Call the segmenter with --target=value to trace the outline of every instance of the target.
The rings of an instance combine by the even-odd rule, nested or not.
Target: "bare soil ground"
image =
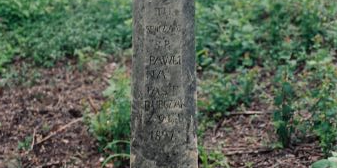
[[[272,146],[277,142],[271,122],[271,113],[266,114],[250,115],[231,115],[222,122],[221,127],[216,133],[212,130],[207,132],[204,141],[204,147],[210,151],[220,149],[227,157],[230,166],[236,168],[308,168],[315,161],[319,159],[323,156],[318,144],[315,140],[308,140],[309,142],[298,143],[298,145],[294,145],[290,148],[282,149],[276,149]]]
[[[88,127],[79,119],[84,115],[85,105],[90,100],[98,109],[103,100],[102,91],[107,87],[107,83],[103,79],[104,75],[108,73],[110,64],[108,64],[103,68],[95,72],[86,70],[79,71],[74,68],[60,64],[51,69],[38,70],[40,77],[35,79],[35,84],[29,87],[19,86],[8,86],[4,88],[0,88],[0,145],[0,166],[12,168],[17,167],[99,167],[99,161],[100,155],[98,152],[95,140],[88,131]],[[25,143],[26,149],[18,150],[19,142]],[[26,138],[34,138],[35,139],[25,141]],[[73,124],[69,125],[66,124],[73,122]],[[49,136],[48,140],[43,139]],[[31,80],[28,76],[26,80]]]
[[[13,85],[0,88],[0,168],[14,168],[18,167],[31,168],[59,168],[63,167],[76,168],[93,168],[100,167],[100,154],[97,149],[97,143],[92,135],[88,132],[88,128],[80,118],[84,115],[89,99],[98,110],[104,101],[102,92],[107,86],[106,80],[116,67],[114,63],[109,62],[96,71],[84,70],[80,71],[75,67],[76,63],[69,64],[61,63],[50,69],[44,69],[38,70],[40,75],[31,86]],[[316,141],[305,143],[285,149],[274,149],[270,146],[276,141],[271,122],[271,114],[233,115],[227,117],[219,124],[219,128],[207,131],[203,140],[205,148],[209,150],[219,149],[227,156],[229,164],[234,168],[303,168],[308,167],[314,161],[322,157],[320,150]],[[19,142],[23,142],[26,149],[18,149]],[[18,62],[17,70],[22,66]],[[32,141],[24,141],[30,137]],[[28,75],[27,80],[31,80]]]

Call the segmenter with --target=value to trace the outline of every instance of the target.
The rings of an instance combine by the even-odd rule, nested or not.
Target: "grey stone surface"
[[[196,114],[196,82],[195,55],[194,0],[134,0],[133,5],[133,47],[132,92],[133,97],[132,104],[131,129],[132,129],[131,150],[131,168],[197,168],[198,166],[196,127],[195,112]]]

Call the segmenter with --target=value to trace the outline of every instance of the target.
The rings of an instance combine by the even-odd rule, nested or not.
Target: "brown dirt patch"
[[[308,168],[315,161],[322,158],[323,154],[322,154],[318,144],[316,141],[300,143],[290,148],[282,149],[274,149],[273,146],[277,141],[276,134],[275,136],[271,120],[271,114],[250,115],[235,115],[229,116],[221,123],[222,127],[214,134],[214,130],[210,130],[205,134],[204,145],[207,150],[220,150],[227,156],[229,164],[232,168]]]
[[[100,155],[97,150],[97,143],[90,133],[88,133],[88,127],[81,121],[74,124],[42,143],[34,146],[31,151],[32,141],[27,141],[28,150],[18,150],[19,142],[24,142],[27,137],[34,138],[35,143],[54,132],[66,124],[83,116],[85,112],[84,104],[88,104],[87,101],[89,97],[99,110],[99,108],[104,99],[102,92],[107,86],[106,78],[105,74],[111,74],[113,70],[113,64],[108,64],[97,71],[86,70],[80,71],[72,65],[60,64],[51,69],[42,69],[34,72],[40,74],[39,78],[35,79],[35,84],[29,87],[17,86],[11,86],[0,89],[0,124],[0,142],[1,146],[0,151],[0,167],[5,165],[11,168],[19,165],[22,167],[99,167],[99,161]],[[21,67],[19,63],[16,67]],[[30,80],[28,76],[26,80]]]

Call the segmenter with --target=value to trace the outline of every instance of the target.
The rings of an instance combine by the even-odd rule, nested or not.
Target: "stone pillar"
[[[133,5],[133,48],[132,85],[132,93],[133,97],[132,104],[131,127],[131,168],[198,168],[198,163],[196,125],[195,112],[196,114],[196,82],[195,53],[194,0],[134,0]]]

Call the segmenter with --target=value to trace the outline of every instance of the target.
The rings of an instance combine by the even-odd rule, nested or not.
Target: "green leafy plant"
[[[74,55],[76,55],[78,58],[78,66],[80,70],[87,69],[85,70],[97,71],[102,64],[107,61],[108,55],[104,53],[99,51],[95,51],[95,50],[89,47],[86,48],[77,50],[77,49],[75,50]]]
[[[294,132],[294,126],[293,122],[294,116],[294,110],[293,102],[296,97],[296,94],[291,83],[289,75],[290,75],[289,70],[289,68],[285,67],[283,67],[279,72],[280,74],[276,76],[276,80],[278,83],[278,87],[276,90],[276,95],[274,101],[274,103],[277,109],[275,110],[273,119],[275,128],[280,142],[281,142],[284,147],[288,147],[290,145],[291,141],[291,136]]]
[[[123,144],[128,146],[127,152],[128,151],[130,151],[130,142],[128,141],[119,140],[115,140],[107,144],[105,148],[104,148],[105,150],[118,151],[118,144]],[[124,158],[130,158],[130,154],[126,153],[116,153],[118,154],[113,154],[108,156],[104,161],[102,164],[102,167],[106,166],[106,164],[110,161],[119,157]]]
[[[111,80],[110,81],[110,85],[104,92],[104,94],[108,99],[103,106],[99,113],[92,117],[90,121],[90,129],[97,139],[100,145],[100,151],[105,153],[108,156],[104,162],[103,166],[112,160],[118,157],[128,158],[130,154],[130,145],[129,141],[130,137],[130,113],[131,107],[130,96],[131,92],[130,87],[130,76],[126,72],[125,68],[120,68],[115,71]],[[113,163],[117,166],[122,164],[123,160],[118,160]]]
[[[223,74],[216,72],[211,72],[205,80],[201,84],[200,89],[200,95],[205,98],[198,101],[199,108],[203,111],[213,112],[212,117],[210,117],[214,119],[222,117],[227,113],[233,110],[237,107],[241,105],[249,106],[252,101],[253,93],[255,86],[255,82],[258,70],[257,72],[256,68],[251,70],[243,71],[237,74],[233,75],[224,76]]]
[[[271,68],[275,70],[276,64],[283,64],[290,60],[295,61],[301,65],[305,60],[307,52],[303,57],[303,51],[311,52],[315,44],[315,41],[321,39],[322,47],[335,48],[336,26],[336,16],[337,11],[336,2],[320,0],[315,1],[301,0],[267,1],[269,0],[255,1],[233,0],[221,1],[214,0],[206,2],[197,1],[197,23],[198,27],[197,38],[197,50],[200,54],[198,60],[200,65],[212,63],[228,72],[232,72],[243,67],[248,68],[256,65],[265,66],[266,69]]]
[[[25,137],[24,141],[19,141],[18,144],[18,149],[21,150],[29,150],[31,148],[31,144],[33,139],[31,136],[26,136],[28,137]]]
[[[225,156],[219,151],[215,150],[216,151],[207,152],[204,148],[203,146],[198,146],[199,155],[200,161],[201,159],[201,164],[202,168],[214,168],[219,167],[228,168],[230,167]]]
[[[1,26],[0,32],[1,39],[4,39],[5,45],[1,45],[0,60],[0,68],[5,63],[11,61],[16,53],[18,57],[29,60],[39,66],[45,66],[50,67],[57,61],[65,59],[65,57],[72,57],[77,56],[76,51],[88,48],[109,55],[113,54],[117,56],[120,51],[131,47],[131,1],[119,0],[112,1],[106,0],[96,0],[92,1],[72,0],[58,1],[48,0],[44,1],[22,0],[16,0],[12,2],[4,0],[0,0],[0,6]],[[16,46],[14,54],[12,46]],[[3,46],[7,50],[1,50]]]
[[[332,157],[330,157],[327,159],[323,159],[316,162],[311,165],[311,168],[337,168],[337,154],[336,152],[332,152]]]
[[[337,135],[337,119],[336,115],[337,105],[337,99],[336,94],[337,88],[336,84],[337,80],[336,68],[332,60],[332,56],[327,53],[326,50],[319,50],[309,62],[308,69],[311,70],[312,76],[307,80],[311,84],[313,88],[309,93],[311,97],[315,100],[310,109],[312,113],[312,128],[315,134],[319,137],[321,146],[323,151],[326,155],[332,150],[336,141]]]
[[[13,57],[15,52],[17,52],[17,49],[10,44],[4,41],[0,41],[0,75],[7,72],[6,69],[6,64],[9,64],[11,62],[12,58]],[[0,32],[0,38],[3,39],[3,37]]]
[[[274,114],[274,124],[280,141],[284,147],[288,146],[293,141],[301,142],[301,136],[299,136],[299,131],[306,135],[315,135],[318,139],[323,152],[326,156],[334,149],[334,145],[337,137],[337,124],[336,111],[337,107],[336,88],[336,83],[337,79],[336,68],[333,62],[333,57],[327,49],[320,49],[321,41],[317,41],[315,45],[316,51],[308,56],[303,69],[301,73],[295,76],[293,74],[294,65],[292,68],[290,65],[280,67],[275,79],[276,93],[274,103],[277,109]],[[297,139],[294,138],[296,135]]]
[[[336,115],[337,105],[336,98],[331,93],[335,86],[331,82],[326,79],[324,79],[322,87],[320,92],[319,92],[317,104],[312,109],[314,113],[314,131],[319,138],[320,140],[320,144],[322,148],[324,153],[327,154],[334,146],[334,142],[336,142],[337,135],[336,130],[337,132],[336,121]]]

